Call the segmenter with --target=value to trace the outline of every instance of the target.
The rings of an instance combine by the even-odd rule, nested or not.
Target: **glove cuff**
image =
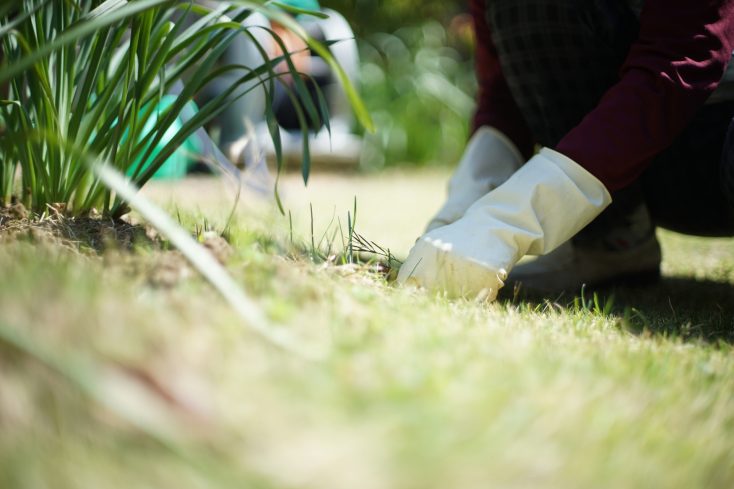
[[[612,197],[604,184],[595,176],[587,170],[570,158],[563,154],[550,148],[545,147],[540,150],[539,154],[551,161],[556,165],[588,196],[590,201],[593,205],[605,208],[612,202]]]
[[[474,133],[469,142],[479,137],[484,138],[488,138],[490,137],[495,139],[502,145],[504,150],[509,152],[513,161],[519,166],[523,164],[526,161],[522,154],[513,141],[502,132],[494,127],[485,125],[486,126],[480,126]]]
[[[477,200],[507,180],[524,162],[522,155],[512,141],[500,131],[490,126],[480,126],[470,139],[458,165],[448,184],[448,196],[446,202],[429,223],[427,227],[427,231],[452,223],[461,218],[469,207]]]

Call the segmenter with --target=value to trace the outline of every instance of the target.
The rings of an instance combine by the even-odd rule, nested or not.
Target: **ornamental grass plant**
[[[0,86],[3,91],[0,103],[0,204],[8,205],[14,199],[38,214],[52,206],[74,216],[96,211],[118,218],[128,210],[124,202],[95,176],[88,161],[90,156],[129,176],[134,186],[142,187],[189,136],[213,119],[234,100],[260,84],[269,95],[278,76],[273,67],[285,61],[290,75],[298,74],[289,53],[271,59],[252,29],[266,29],[275,43],[283,44],[280,38],[266,27],[245,27],[242,22],[257,12],[278,21],[306,39],[309,46],[329,62],[342,82],[362,121],[369,121],[353,88],[325,47],[312,40],[288,14],[263,2],[229,2],[199,3],[168,0],[14,0],[0,7]],[[263,55],[264,63],[255,67],[223,65],[218,61],[235,36],[247,35]],[[197,113],[180,123],[179,116],[187,109],[197,92],[218,76],[233,72],[239,75],[239,81],[200,108]],[[316,105],[306,93],[302,77],[294,76],[298,115],[304,128],[320,115]],[[279,146],[278,128],[269,101],[265,112],[277,150]],[[304,136],[304,174],[308,173],[309,162],[307,140]],[[178,92],[172,103],[168,103],[172,92]]]

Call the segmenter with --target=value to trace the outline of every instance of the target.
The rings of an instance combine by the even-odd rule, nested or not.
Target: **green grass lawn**
[[[492,305],[447,300],[393,287],[369,268],[310,261],[313,246],[339,254],[356,196],[358,233],[404,257],[430,215],[441,203],[446,173],[388,173],[374,176],[314,175],[308,189],[287,175],[281,189],[291,220],[246,194],[229,229],[228,271],[256,299],[276,328],[298,339],[298,343],[327,353],[318,362],[272,347],[250,331],[209,285],[188,269],[177,252],[141,244],[136,251],[77,252],[36,236],[0,240],[0,488],[219,488],[410,489],[537,488],[734,487],[734,240],[689,238],[660,231],[665,256],[662,282],[655,287],[608,290],[595,297],[506,298]],[[151,186],[147,194],[177,212],[186,226],[223,230],[233,198],[225,183],[209,179]]]

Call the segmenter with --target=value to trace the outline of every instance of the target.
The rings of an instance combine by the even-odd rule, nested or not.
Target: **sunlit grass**
[[[386,198],[404,191],[407,177],[394,174],[378,178],[328,177],[332,197],[317,183],[318,202],[285,181],[285,205],[297,219],[293,245],[287,219],[276,212],[242,208],[231,225],[232,254],[226,268],[249,290],[271,320],[302,340],[324,346],[329,353],[324,362],[307,362],[272,348],[248,331],[220,297],[192,273],[175,274],[173,280],[157,280],[157,273],[185,266],[175,252],[144,248],[136,253],[109,250],[101,255],[79,255],[17,240],[0,246],[0,266],[6,278],[0,285],[0,320],[3,330],[21,334],[43,356],[0,342],[0,487],[306,487],[311,488],[658,487],[730,487],[734,481],[734,363],[731,290],[734,285],[732,240],[703,240],[662,233],[666,278],[659,288],[616,290],[614,311],[606,316],[593,307],[573,307],[572,299],[531,303],[510,300],[493,305],[453,302],[390,286],[381,276],[357,268],[310,263],[308,222],[300,222],[311,199],[317,208],[339,206],[336,213],[346,215],[356,194],[359,203],[357,226],[367,237],[381,241],[380,225],[401,219],[389,214]],[[431,210],[432,199],[415,199],[415,208],[404,208],[404,232],[391,231],[387,244],[402,255]],[[209,202],[215,213],[192,197],[181,206],[181,219],[190,229],[206,215],[212,228],[222,229],[228,213],[219,203]],[[441,187],[441,175],[417,174],[418,194]],[[318,210],[315,228],[319,234],[331,219]],[[92,396],[78,380],[96,378]],[[384,206],[368,195],[381,187]],[[166,193],[158,187],[150,190],[160,201]]]

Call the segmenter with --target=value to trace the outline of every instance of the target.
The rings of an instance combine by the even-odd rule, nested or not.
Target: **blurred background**
[[[443,166],[456,164],[468,136],[469,122],[474,106],[475,82],[472,57],[474,40],[467,0],[321,0],[322,6],[342,13],[354,29],[360,54],[360,91],[376,125],[375,134],[365,134],[359,168],[366,171],[398,166]]]

